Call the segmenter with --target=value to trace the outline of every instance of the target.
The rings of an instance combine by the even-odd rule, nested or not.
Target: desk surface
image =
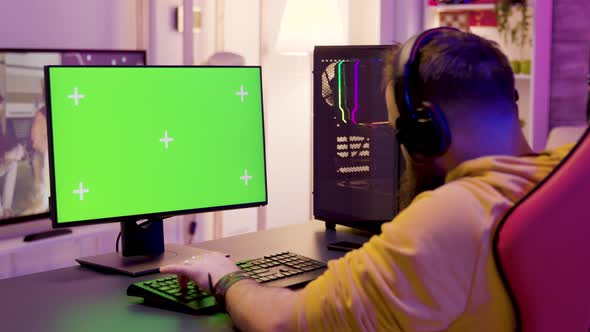
[[[96,331],[200,331],[233,331],[232,322],[227,314],[220,313],[208,316],[194,316],[150,307],[139,304],[142,300],[125,295],[128,285],[134,282],[158,277],[158,275],[150,275],[136,278],[96,271],[77,266],[8,279],[0,280],[0,331],[58,331],[62,332],[77,331],[91,332]],[[344,253],[326,250],[326,244],[337,241],[365,242],[368,238],[369,234],[338,226],[336,231],[326,231],[323,222],[312,222],[194,244],[199,248],[222,251],[231,254],[234,260],[259,257],[279,251],[290,251],[324,261],[340,257]]]

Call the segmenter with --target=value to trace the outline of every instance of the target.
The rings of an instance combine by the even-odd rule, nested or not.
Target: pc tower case
[[[397,214],[399,202],[398,193],[400,175],[402,171],[403,162],[393,129],[388,125],[388,117],[382,84],[383,56],[390,46],[381,45],[377,46],[315,46],[313,61],[313,208],[314,218],[325,222],[327,228],[333,228],[337,224],[378,232],[382,223],[389,221]]]

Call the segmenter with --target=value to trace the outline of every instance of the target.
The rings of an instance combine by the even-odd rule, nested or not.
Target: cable
[[[192,244],[192,241],[198,225],[197,221],[194,220],[190,222],[189,227],[189,232],[190,236],[187,244]]]
[[[118,254],[119,250],[119,241],[121,237],[121,232],[119,232],[116,240],[116,251]]]

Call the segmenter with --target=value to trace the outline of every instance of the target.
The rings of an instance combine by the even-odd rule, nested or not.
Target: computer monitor
[[[385,52],[392,47],[388,45],[370,45],[366,46],[318,46],[314,47],[313,102],[313,211],[315,219],[324,221],[330,229],[337,223],[378,232],[382,223],[393,219],[399,210],[399,185],[404,163],[393,128],[389,124],[383,86],[383,64]]]
[[[82,65],[86,66],[101,65],[134,65],[143,66],[147,58],[144,50],[116,50],[0,49],[0,227],[0,237],[8,237],[47,230],[51,228],[49,221],[49,173],[47,165],[47,141],[45,121],[44,65]]]
[[[51,217],[55,228],[110,222],[122,222],[122,255],[111,253],[77,260],[80,264],[111,269],[134,275],[155,272],[163,265],[182,261],[201,252],[196,248],[168,245],[164,251],[162,228],[162,219],[179,214],[260,206],[267,204],[267,195],[261,77],[261,67],[166,67],[160,66],[138,67],[78,67],[48,66],[46,72],[51,193]],[[136,221],[147,219],[150,227],[139,226]]]

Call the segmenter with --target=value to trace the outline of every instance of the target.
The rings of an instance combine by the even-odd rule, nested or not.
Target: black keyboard
[[[259,258],[241,261],[235,264],[257,281],[268,286],[277,287],[288,287],[293,288],[301,286],[316,278],[324,272],[326,267],[325,263],[300,255],[288,252],[283,252]]]
[[[181,290],[175,275],[134,283],[127,288],[127,295],[132,296],[140,297],[144,299],[144,304],[180,312],[193,313],[204,313],[216,311],[216,302],[213,296],[204,291],[200,290],[191,282],[188,283],[187,289]]]
[[[288,252],[281,252],[259,258],[246,260],[236,263],[239,267],[258,282],[271,287],[286,287],[293,288],[300,287],[315,279],[325,271],[326,267],[325,263],[300,255]],[[214,297],[206,292],[195,287],[190,281],[186,290],[181,290],[178,284],[176,276],[168,276],[160,278],[133,283],[127,289],[127,295],[144,298],[144,304],[175,311],[198,314],[218,311]]]

